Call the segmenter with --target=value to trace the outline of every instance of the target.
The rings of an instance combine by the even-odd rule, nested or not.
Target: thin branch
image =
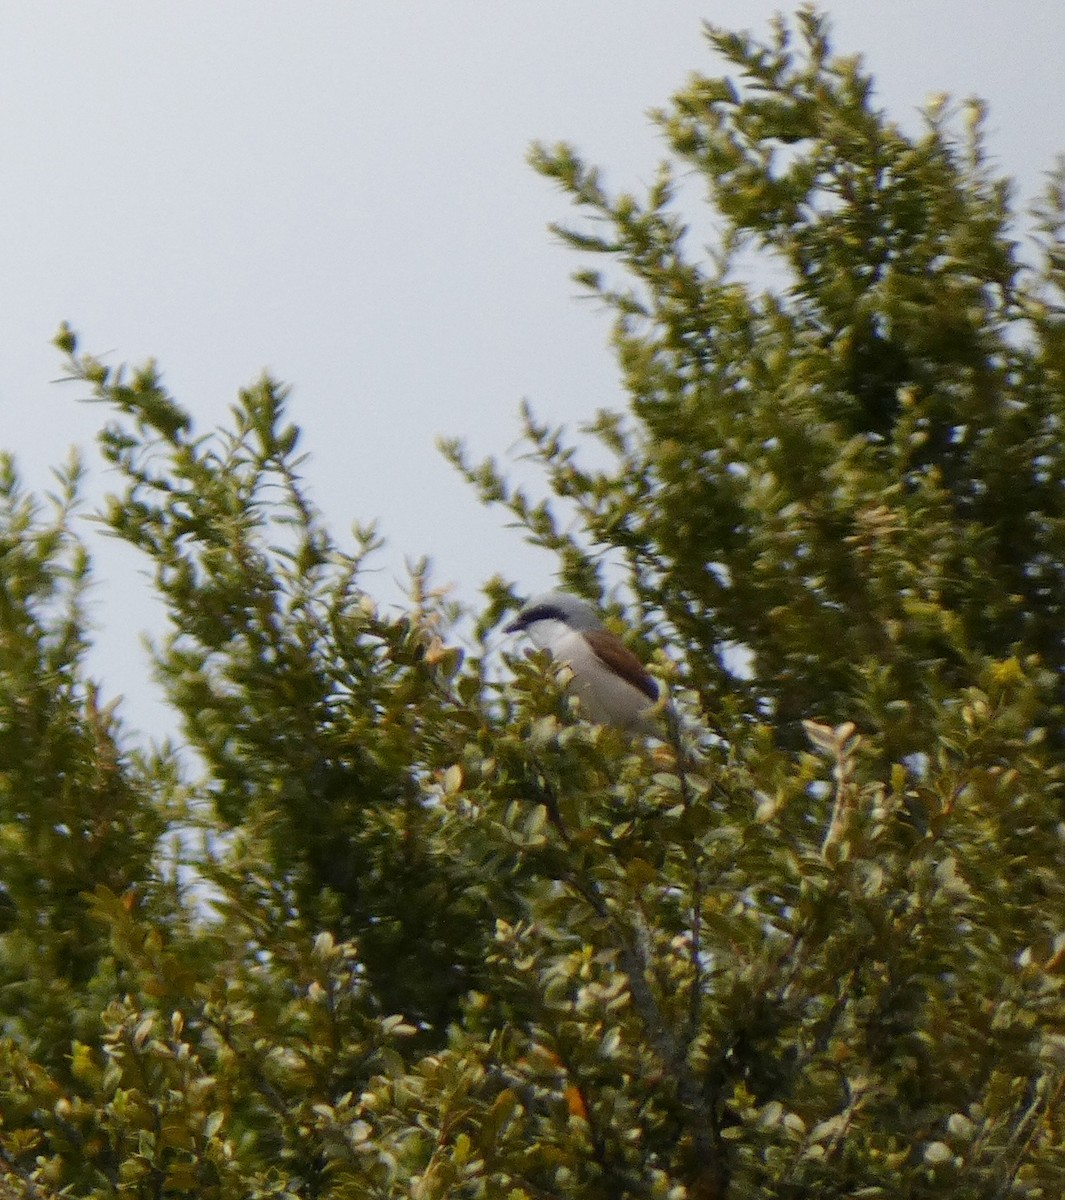
[[[1047,1088],[1048,1094],[1040,1095],[1039,1082],[1048,1081],[1046,1074],[1031,1082],[1032,1100],[1016,1125],[1003,1157],[1005,1161],[1002,1181],[995,1195],[1003,1200],[1011,1194],[1016,1177],[1023,1163],[1027,1152],[1038,1133],[1040,1117],[1055,1106],[1065,1091],[1065,1074],[1061,1074],[1052,1090]]]
[[[702,910],[704,894],[704,884],[701,867],[701,850],[695,839],[690,839],[686,849],[691,882],[691,944],[692,986],[685,1042],[689,1047],[697,1038],[701,1024],[704,977],[702,958]],[[669,737],[676,759],[676,772],[680,787],[683,808],[686,813],[692,811],[694,799],[688,777],[688,754],[683,742],[680,721],[674,705],[669,703],[666,709]]]
[[[674,1035],[648,982],[650,970],[646,947],[640,944],[611,912],[593,882],[586,884],[571,875],[564,880],[618,936],[616,944],[622,968],[627,975],[633,1006],[643,1023],[653,1049],[667,1073],[675,1080],[677,1097],[692,1119],[693,1142],[698,1154],[718,1181],[724,1178],[724,1164],[720,1146],[718,1125],[713,1109],[694,1075],[687,1057],[687,1044]]]
[[[32,1174],[19,1164],[7,1151],[4,1147],[0,1145],[0,1167],[9,1178],[17,1179],[18,1183],[22,1190],[19,1194],[25,1200],[46,1200],[45,1194],[39,1188],[32,1179]]]

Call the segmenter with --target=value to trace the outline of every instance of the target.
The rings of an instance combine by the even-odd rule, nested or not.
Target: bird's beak
[[[524,627],[520,619],[521,618],[516,618],[503,627],[503,632],[507,634],[515,633]]]

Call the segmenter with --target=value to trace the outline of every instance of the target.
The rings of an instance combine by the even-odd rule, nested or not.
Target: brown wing
[[[639,659],[612,634],[604,630],[584,631],[584,637],[597,657],[612,671],[646,695],[651,702],[658,699],[659,690],[656,682],[646,671]]]

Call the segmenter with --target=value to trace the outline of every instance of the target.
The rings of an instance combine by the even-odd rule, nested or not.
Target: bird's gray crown
[[[539,620],[557,620],[581,632],[601,629],[604,624],[593,607],[583,600],[566,592],[550,591],[532,598],[520,609],[516,617],[505,628],[505,632],[515,632],[528,627]]]

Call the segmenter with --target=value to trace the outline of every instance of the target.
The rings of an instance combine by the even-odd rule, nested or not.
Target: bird
[[[550,591],[531,598],[504,628],[505,633],[525,633],[538,648],[547,650],[557,662],[568,667],[572,674],[571,686],[578,698],[583,716],[594,723],[613,726],[630,733],[662,737],[649,711],[659,698],[659,687],[638,658],[613,634],[607,630],[595,609],[582,599],[563,591]]]

